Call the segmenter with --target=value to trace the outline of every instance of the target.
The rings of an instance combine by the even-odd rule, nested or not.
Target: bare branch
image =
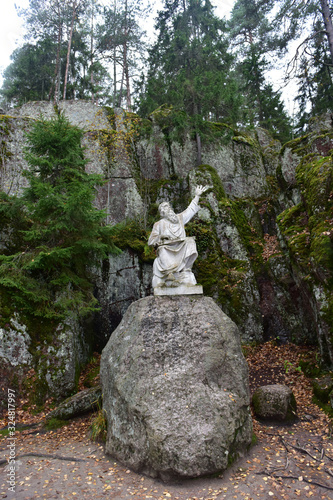
[[[283,475],[279,475],[271,474],[268,470],[264,470],[256,473],[258,475],[265,475],[270,476],[275,479],[277,478],[282,479],[286,479],[299,480],[299,476]],[[303,481],[309,484],[318,486],[322,488],[326,489],[333,492],[333,488],[324,484],[315,481],[307,478],[303,477]]]
[[[310,35],[300,43],[296,49],[296,52],[293,58],[288,62],[285,80],[288,80],[292,78],[292,74],[297,71],[298,64],[297,64],[300,57],[300,52],[302,47],[305,45],[305,47],[302,53],[306,53],[312,57],[313,57],[313,55],[306,52],[307,46],[308,43],[317,36],[322,33],[327,34],[327,30],[320,30]],[[333,66],[331,64],[323,63],[329,66]]]

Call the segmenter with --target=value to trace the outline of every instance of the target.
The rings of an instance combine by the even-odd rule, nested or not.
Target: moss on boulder
[[[320,378],[317,378],[312,381],[313,392],[316,398],[323,403],[327,403],[329,401],[329,397],[331,392],[333,388],[333,376],[332,374],[328,374]]]

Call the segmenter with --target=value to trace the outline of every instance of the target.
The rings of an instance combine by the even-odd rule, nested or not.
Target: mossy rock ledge
[[[244,454],[252,442],[252,423],[249,404],[248,368],[241,349],[239,333],[236,325],[210,298],[202,296],[181,296],[159,297],[149,296],[132,303],[102,353],[101,364],[101,379],[104,407],[108,427],[105,451],[135,471],[166,480],[207,475],[223,471],[239,456]]]

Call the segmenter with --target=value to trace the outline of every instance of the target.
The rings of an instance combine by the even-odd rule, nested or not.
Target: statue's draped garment
[[[198,212],[199,207],[195,198],[190,204],[185,211],[177,215],[178,223],[171,223],[168,219],[164,218],[154,224],[151,234],[148,241],[148,245],[154,246],[158,245],[157,250],[157,257],[154,261],[153,266],[153,275],[162,279],[167,277],[170,274],[178,273],[191,268],[198,255],[195,241],[193,237],[186,237],[184,225]]]

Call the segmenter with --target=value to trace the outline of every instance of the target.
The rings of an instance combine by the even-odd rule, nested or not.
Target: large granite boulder
[[[66,398],[75,390],[80,369],[88,360],[91,354],[92,345],[91,320],[86,318],[84,325],[74,313],[57,325],[52,325],[41,322],[27,322],[25,318],[17,313],[4,325],[0,327],[0,385],[6,385],[11,381],[17,380],[21,383],[30,369],[34,369],[36,375],[30,395],[37,404],[42,404],[46,398],[52,396],[58,399]],[[0,299],[0,320],[2,311],[5,310]]]
[[[252,441],[252,422],[249,407],[248,368],[241,349],[238,329],[228,316],[224,314],[211,298],[200,296],[178,296],[154,297],[150,296],[132,303],[103,351],[101,361],[101,378],[104,408],[108,423],[106,451],[135,471],[168,480],[179,477],[195,477],[222,471],[239,455],[246,451]]]

